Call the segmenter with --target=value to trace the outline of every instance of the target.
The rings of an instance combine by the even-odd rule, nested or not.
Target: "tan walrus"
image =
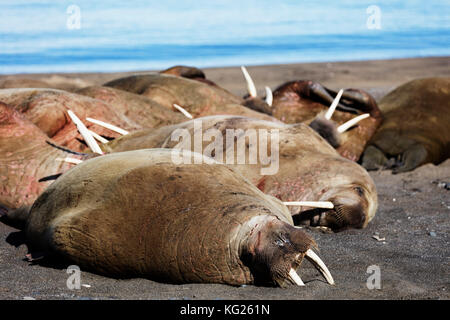
[[[279,121],[274,118],[250,109],[242,105],[242,99],[234,95],[222,88],[186,78],[167,74],[145,74],[141,75],[136,75],[118,79],[109,82],[103,85],[106,86],[127,91],[145,96],[174,111],[174,104],[178,105],[185,109],[193,118],[210,115],[238,115],[274,121]]]
[[[373,181],[365,170],[359,165],[342,157],[328,143],[309,127],[304,124],[289,125],[267,121],[235,116],[209,116],[174,125],[153,130],[140,130],[121,137],[102,146],[105,152],[118,152],[149,148],[182,148],[206,153],[220,162],[226,162],[248,179],[261,190],[284,201],[332,201],[333,209],[313,209],[304,205],[290,207],[296,223],[330,227],[336,231],[349,227],[364,228],[374,216],[377,208],[377,193]],[[275,131],[279,133],[278,141],[271,140],[274,135],[268,138],[270,147],[261,151],[264,146],[257,143],[262,138],[259,129],[265,130],[269,133]],[[229,141],[241,141],[244,148],[244,159],[237,159],[238,151],[234,152],[236,144],[227,144],[227,130],[232,130],[234,135]],[[250,151],[260,157],[267,153],[269,160],[264,164],[256,158],[251,165],[250,158],[246,158]],[[255,140],[245,141],[245,136],[253,130],[255,131]],[[202,135],[198,144],[195,140],[198,134]],[[233,161],[225,160],[230,153]],[[180,145],[180,139],[187,143]]]
[[[366,169],[371,170],[382,168],[392,168],[394,173],[409,171],[421,165],[429,162],[437,164],[450,157],[450,78],[427,78],[410,81],[393,90],[380,100],[379,105],[384,115],[385,120],[370,142],[363,155],[362,164]]]
[[[294,226],[288,210],[278,199],[264,194],[231,168],[217,163],[193,165],[173,164],[172,157],[179,150],[149,149],[105,155],[88,160],[72,169],[59,178],[35,201],[29,213],[25,210],[0,210],[4,222],[15,225],[25,231],[28,246],[33,255],[56,255],[67,259],[84,269],[118,277],[143,277],[173,283],[222,283],[234,285],[251,284],[304,285],[296,272],[305,256],[320,271],[330,284],[335,283],[325,265],[311,249],[316,244],[312,238]],[[195,158],[206,158],[199,154],[188,152],[188,156]]]

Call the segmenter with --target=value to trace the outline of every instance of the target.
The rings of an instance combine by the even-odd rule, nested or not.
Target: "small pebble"
[[[430,234],[429,235],[433,237],[436,237],[436,233],[432,231],[428,233]]]
[[[37,300],[35,298],[27,296],[23,297],[23,300]]]

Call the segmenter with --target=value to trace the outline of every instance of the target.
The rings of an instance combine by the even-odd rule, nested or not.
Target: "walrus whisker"
[[[64,158],[58,158],[54,159],[57,161],[65,162],[73,164],[79,164],[83,162],[84,161],[79,159],[68,157]]]
[[[247,84],[247,87],[249,95],[254,98],[257,97],[257,91],[254,83],[251,77],[247,71],[245,67],[246,66],[241,66],[241,69]]]
[[[325,118],[328,120],[330,120],[337,106],[342,95],[344,90],[342,89],[340,89],[332,103],[325,115]]]
[[[127,135],[129,132],[123,129],[111,124],[95,119],[87,117],[86,120],[93,123],[101,126],[108,129],[123,135]]]
[[[321,274],[322,274],[329,284],[334,285],[335,283],[333,278],[330,272],[323,261],[322,261],[316,253],[310,249],[308,249],[305,256]]]
[[[304,206],[316,208],[332,209],[334,208],[334,204],[332,202],[328,201],[293,201],[291,202],[283,202],[284,205],[289,206]]]
[[[271,89],[269,88],[271,87],[265,86],[266,95],[265,102],[271,107],[273,103],[273,94]]]
[[[358,123],[360,121],[369,117],[370,117],[370,115],[369,113],[365,113],[365,114],[360,115],[346,122],[338,127],[337,130],[340,133],[342,133],[346,131],[351,127]]]
[[[78,152],[59,146],[54,144],[47,140],[46,139],[46,143],[55,148],[60,150],[71,154],[84,156],[88,156],[90,154]]]
[[[88,130],[92,135],[92,136],[100,142],[104,144],[108,143],[110,141],[106,139],[101,136],[95,132],[91,130],[88,129]]]
[[[101,149],[82,121],[70,110],[68,110],[69,117],[70,117],[75,124],[78,129],[78,130],[92,151],[95,153],[103,154],[102,150]]]
[[[182,107],[174,103],[173,105],[174,107],[175,108],[188,118],[191,119],[193,119],[193,116],[186,110]]]
[[[292,267],[289,272],[289,276],[290,280],[292,280],[296,285],[301,286],[305,286],[304,282],[302,280],[295,270]]]

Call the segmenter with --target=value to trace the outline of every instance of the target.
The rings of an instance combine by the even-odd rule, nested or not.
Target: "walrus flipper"
[[[388,159],[382,151],[376,147],[372,145],[369,145],[364,152],[362,159],[362,166],[367,170],[375,170],[387,168],[389,160]]]
[[[393,168],[392,173],[396,174],[413,170],[425,162],[428,156],[428,152],[425,147],[421,144],[415,144],[406,150],[402,155],[402,160],[400,164]]]
[[[5,224],[17,229],[22,230],[25,228],[25,225],[28,218],[30,207],[27,206],[21,207],[17,209],[11,209],[5,206],[0,204],[0,221]]]

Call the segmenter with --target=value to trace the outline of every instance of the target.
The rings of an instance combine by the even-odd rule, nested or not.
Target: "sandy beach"
[[[299,272],[306,283],[306,287],[291,287],[287,289],[251,286],[235,287],[223,285],[201,284],[171,285],[144,279],[113,279],[82,271],[82,286],[80,290],[69,290],[65,284],[69,275],[64,267],[33,265],[23,260],[27,250],[25,245],[14,246],[21,233],[0,223],[0,299],[209,299],[391,299],[450,299],[450,245],[449,241],[450,219],[450,192],[439,182],[450,183],[450,159],[438,165],[427,164],[411,172],[394,175],[388,171],[374,171],[370,173],[377,187],[379,199],[379,208],[373,221],[364,230],[352,230],[331,234],[312,229],[307,230],[314,237],[320,248],[320,255],[329,268],[337,284],[332,287],[323,281],[317,272],[308,262],[304,262]],[[428,77],[450,77],[450,57],[406,59],[254,66],[247,67],[255,82],[259,93],[264,96],[264,86],[269,86],[273,89],[287,81],[305,79],[315,80],[332,89],[349,88],[360,88],[368,91],[378,100],[394,88],[412,79]],[[0,75],[0,87],[7,87],[7,83],[19,83],[25,79],[44,81],[58,88],[72,90],[86,86],[103,84],[107,81],[130,74],[149,72],[151,70],[122,73],[32,74]],[[236,66],[231,68],[212,68],[204,69],[206,77],[233,93],[241,96],[246,93],[245,84],[240,68]],[[366,272],[370,266],[378,266],[381,277],[381,289],[369,289],[366,280],[372,275]]]

